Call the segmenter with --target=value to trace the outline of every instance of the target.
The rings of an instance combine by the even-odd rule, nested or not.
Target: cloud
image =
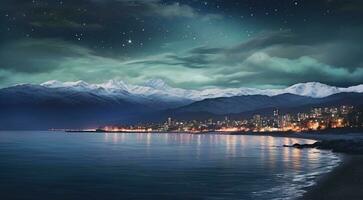
[[[334,85],[339,85],[344,86],[356,84],[360,84],[363,79],[362,54],[359,44],[355,44],[348,40],[344,39],[334,39],[330,38],[323,40],[319,40],[308,38],[304,38],[300,35],[294,34],[288,31],[280,32],[265,32],[238,45],[227,47],[196,47],[184,53],[172,54],[165,54],[146,58],[128,63],[132,65],[169,67],[170,69],[179,68],[183,68],[187,72],[193,73],[197,69],[204,76],[209,78],[202,79],[206,82],[189,80],[188,86],[192,86],[194,81],[199,86],[206,86],[210,85],[230,87],[249,86],[274,85],[290,85],[298,82],[319,81]]]
[[[303,37],[295,33],[286,31],[280,32],[261,32],[255,37],[233,46],[217,47],[199,46],[186,51],[181,51],[177,53],[158,53],[154,55],[127,58],[114,55],[110,57],[101,52],[94,51],[78,45],[58,39],[34,39],[20,40],[9,42],[0,49],[0,84],[7,85],[25,81],[38,83],[53,79],[65,81],[83,80],[91,82],[100,82],[115,78],[123,79],[132,83],[142,83],[147,79],[160,78],[168,81],[171,85],[186,88],[192,88],[216,86],[221,87],[239,87],[243,86],[262,87],[266,85],[285,86],[299,82],[318,81],[339,86],[353,85],[362,83],[363,78],[362,55],[358,45],[345,38],[318,40]]]
[[[168,19],[176,17],[193,18],[199,18],[203,20],[219,19],[223,17],[222,16],[217,14],[203,14],[196,11],[195,9],[188,5],[177,2],[172,3],[168,4],[155,0],[153,1],[145,1],[141,0],[137,1],[121,1],[127,3],[126,5],[131,7],[131,6],[140,8],[140,13],[137,15],[154,16],[164,17]]]
[[[23,0],[4,0],[0,2],[0,11],[11,15],[16,20],[16,26],[25,30],[29,30],[29,27],[46,31],[48,35],[55,35],[64,30],[71,31],[78,30],[76,31],[90,32],[94,31],[101,32],[114,31],[115,24],[120,27],[128,27],[135,23],[135,19],[145,20],[145,18],[151,18],[155,20],[167,20],[170,22],[175,19],[194,20],[199,20],[206,21],[219,19],[223,16],[213,13],[202,12],[184,3],[167,3],[157,0],[136,0],[132,1],[126,0],[78,0],[69,2],[65,1],[60,7],[59,1],[48,1],[50,0],[32,2]],[[67,37],[66,33],[59,37]]]
[[[192,18],[198,16],[198,15],[195,10],[191,7],[187,5],[182,5],[179,3],[168,4],[166,5],[155,2],[151,3],[149,2],[145,4],[149,6],[150,11],[152,11],[152,14],[156,14],[165,17],[185,17]]]
[[[194,63],[198,61],[188,59],[184,62],[181,58],[178,62],[174,54],[163,54],[150,56],[146,59],[115,57],[107,57],[91,50],[59,39],[29,39],[18,41],[10,42],[0,50],[0,58],[2,62],[0,65],[0,84],[4,86],[20,83],[40,83],[48,80],[55,79],[65,81],[84,80],[90,82],[102,82],[106,80],[117,78],[125,80],[132,83],[141,83],[148,79],[157,78],[161,78],[168,81],[173,85],[181,86],[187,82],[192,83],[189,85],[205,85],[206,82],[212,81],[211,75],[202,68],[195,67],[186,70],[184,65],[188,62]],[[160,63],[155,62],[159,59]],[[169,61],[174,63],[167,63]]]
[[[196,18],[200,18],[204,20],[220,19],[223,16],[216,14],[203,14],[199,13],[193,8],[189,6],[184,4],[184,5],[179,3],[167,4],[150,3],[148,4],[150,7],[150,11],[152,11],[152,14],[156,14],[160,16],[168,18],[173,17],[177,17]]]
[[[97,3],[120,8],[120,10],[126,10],[128,15],[134,15],[139,17],[142,16],[160,17],[164,17],[168,19],[176,17],[189,18],[199,18],[204,20],[219,19],[223,17],[219,14],[207,13],[201,13],[197,11],[197,10],[186,4],[182,4],[178,2],[168,3],[161,2],[160,0],[90,0],[94,3]]]
[[[20,40],[9,42],[1,46],[0,53],[0,59],[3,63],[0,63],[0,69],[7,69],[7,70],[25,73],[31,73],[48,72],[53,70],[59,67],[59,63],[71,58],[75,58],[84,57],[88,55],[91,55],[92,51],[86,48],[56,39],[44,39],[40,40],[34,39],[28,39],[24,40]]]
[[[62,20],[57,19],[57,20],[37,21],[30,22],[29,24],[35,27],[40,27],[45,28],[43,27],[52,28],[60,28],[79,29],[89,29],[93,30],[102,29],[103,27],[102,25],[94,23],[95,24],[79,23],[75,21],[64,19],[60,19]]]
[[[194,57],[197,55],[203,57],[207,55],[213,55],[216,57],[225,57],[225,62],[235,64],[240,62],[257,52],[263,52],[274,57],[278,57],[292,59],[296,59],[305,56],[311,57],[321,62],[334,66],[343,67],[352,70],[363,67],[363,51],[361,51],[361,46],[359,41],[363,41],[360,36],[357,35],[357,32],[361,32],[360,28],[352,28],[351,32],[346,32],[330,33],[335,37],[314,36],[295,33],[288,31],[276,31],[262,32],[254,37],[237,45],[223,48],[209,47],[198,47],[189,51],[190,55]]]
[[[248,81],[250,81],[261,84],[275,84],[279,83],[292,84],[299,82],[315,81],[317,80],[335,85],[339,85],[347,83],[347,78],[352,83],[359,83],[363,76],[363,69],[356,69],[352,71],[342,67],[331,66],[320,62],[313,58],[305,56],[295,59],[290,59],[277,57],[273,57],[265,53],[255,53],[246,59],[241,65],[241,67],[246,68],[256,73],[248,78]]]
[[[324,0],[325,3],[329,6],[333,8],[338,11],[343,12],[359,12],[363,11],[363,2],[360,0]]]

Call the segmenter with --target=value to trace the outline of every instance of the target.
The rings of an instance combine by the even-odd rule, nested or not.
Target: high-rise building
[[[168,119],[168,125],[171,126],[172,124],[172,120],[170,116]]]
[[[262,122],[261,115],[254,115],[253,118],[253,122],[255,127],[257,128],[261,128],[262,126]]]
[[[279,110],[277,109],[276,108],[273,112],[273,127],[278,128],[282,127],[281,126],[281,121],[279,115]]]
[[[273,112],[274,117],[277,117],[279,114],[279,110],[277,109],[276,108]]]

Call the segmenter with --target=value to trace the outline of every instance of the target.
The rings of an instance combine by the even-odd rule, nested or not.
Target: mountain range
[[[112,80],[99,84],[90,84],[83,81],[70,82],[48,81],[39,85],[49,88],[61,88],[79,91],[92,91],[99,94],[116,95],[130,95],[137,96],[140,98],[144,97],[159,98],[165,98],[170,100],[177,99],[186,99],[194,101],[198,101],[209,98],[227,97],[249,95],[263,95],[272,96],[287,93],[318,98],[324,97],[343,92],[352,92],[363,93],[363,84],[346,88],[331,86],[317,82],[299,83],[286,88],[278,89],[262,89],[241,87],[239,88],[210,88],[199,90],[190,90],[172,87],[167,84],[161,79],[157,79],[155,80],[149,80],[141,85],[136,85],[128,84],[122,81]]]
[[[83,128],[94,127],[116,123],[134,123],[142,121],[160,121],[169,116],[191,119],[195,117],[208,117],[222,115],[232,115],[265,111],[273,108],[286,109],[298,109],[307,108],[318,105],[338,105],[342,104],[357,105],[363,104],[363,84],[346,88],[335,87],[316,82],[302,83],[296,84],[286,88],[278,89],[232,88],[209,88],[201,90],[191,90],[171,87],[162,80],[150,80],[141,85],[128,84],[122,81],[111,80],[100,84],[90,84],[83,81],[69,82],[50,81],[40,84],[22,84],[0,89],[0,129],[38,129],[61,128]]]

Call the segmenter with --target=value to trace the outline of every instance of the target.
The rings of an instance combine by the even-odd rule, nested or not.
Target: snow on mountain
[[[170,88],[163,80],[159,79],[151,79],[153,80],[149,80],[144,83],[144,86],[149,87],[160,90],[166,89],[170,89]]]
[[[55,80],[52,80],[45,82],[39,85],[46,87],[53,88],[62,87],[64,86],[63,82],[62,82]]]
[[[52,88],[70,88],[78,90],[90,90],[97,89],[98,87],[98,85],[92,84],[90,84],[84,81],[80,80],[81,81],[71,82],[61,82],[56,80],[52,80],[41,84],[40,85],[45,87]]]
[[[143,85],[137,85],[129,84],[125,82],[116,80],[112,80],[99,84],[90,84],[83,81],[71,82],[62,82],[53,80],[41,84],[41,86],[52,88],[59,88],[94,92],[109,95],[128,95],[129,97],[138,98],[138,97],[150,99],[165,100],[184,100],[197,101],[210,98],[227,97],[247,95],[263,95],[272,96],[287,93],[317,98],[321,98],[342,92],[354,92],[363,93],[363,85],[359,85],[346,88],[341,88],[324,84],[317,82],[299,83],[283,89],[269,89],[243,88],[212,88],[200,90],[190,90],[172,87],[160,79],[146,81]]]
[[[346,88],[342,88],[342,91],[349,92],[354,92],[363,93],[363,84],[360,85],[354,86],[353,86]]]
[[[341,92],[340,88],[335,87],[324,84],[317,82],[310,82],[306,83],[302,83],[296,84],[285,89],[282,91],[285,93],[297,94],[297,95],[313,97],[318,98],[324,97]]]
[[[98,85],[97,86],[102,88],[112,90],[112,89],[121,90],[129,90],[129,85],[122,81],[110,80],[106,82]]]

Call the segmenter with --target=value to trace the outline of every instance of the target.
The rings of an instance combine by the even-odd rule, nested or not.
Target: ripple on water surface
[[[282,144],[305,143],[311,143],[315,141],[302,139],[278,138],[263,136],[217,135],[165,134],[83,133],[45,132],[0,132],[0,192],[2,197],[14,199],[147,199],[287,199],[293,199],[302,195],[308,187],[315,183],[316,177],[328,172],[340,163],[340,158],[331,152],[312,149],[303,149],[283,148]]]

